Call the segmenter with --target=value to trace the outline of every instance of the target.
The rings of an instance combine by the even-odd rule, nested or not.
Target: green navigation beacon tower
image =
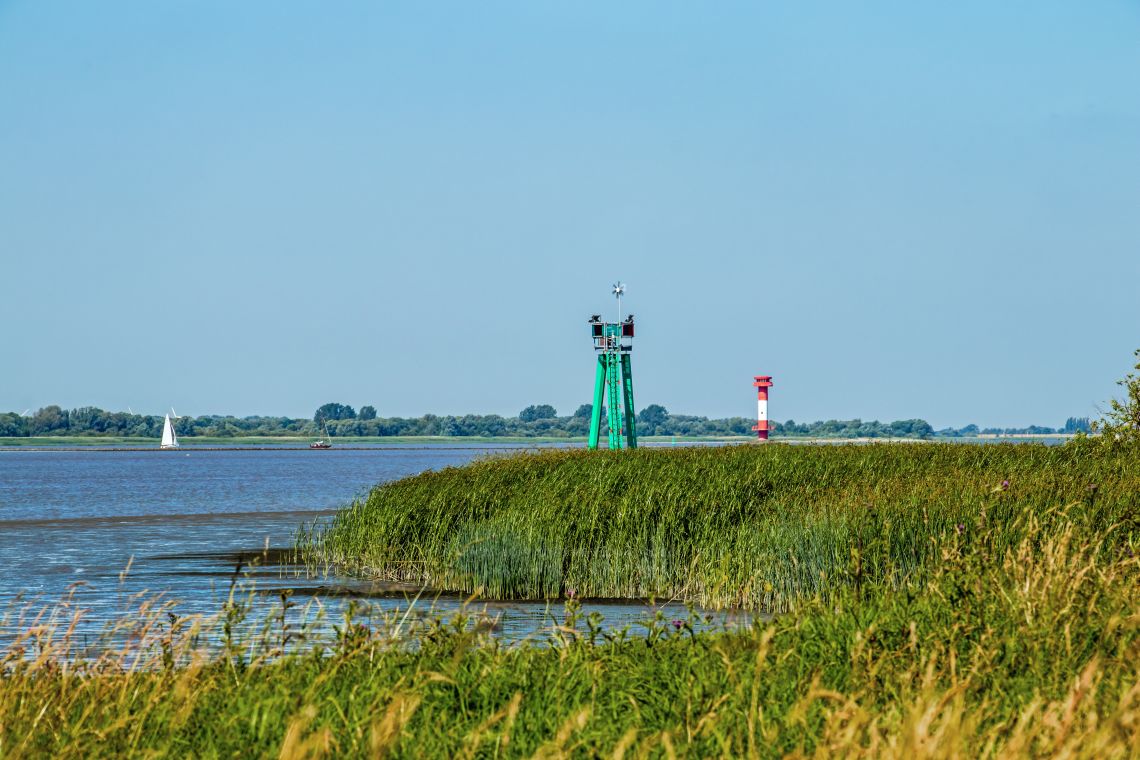
[[[617,297],[618,321],[614,323],[603,322],[600,315],[593,315],[589,320],[597,358],[593,403],[588,448],[598,449],[603,402],[607,402],[608,448],[614,450],[623,448],[623,432],[626,446],[631,449],[636,448],[635,416],[630,355],[634,333],[634,319],[632,313],[622,320],[621,311],[621,298],[625,291],[625,285],[618,281],[613,287],[613,294]]]

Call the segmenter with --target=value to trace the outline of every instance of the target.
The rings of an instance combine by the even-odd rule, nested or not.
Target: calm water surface
[[[319,451],[289,448],[213,451],[185,447],[180,451],[134,450],[0,450],[0,566],[6,573],[0,589],[0,612],[28,604],[51,604],[74,588],[77,602],[87,610],[87,625],[98,626],[127,610],[132,596],[147,590],[177,600],[180,613],[216,613],[229,593],[237,565],[269,548],[288,548],[300,524],[329,518],[335,509],[379,483],[425,471],[466,464],[475,458],[527,448],[525,445],[391,446]],[[331,576],[306,577],[272,562],[238,577],[264,591],[291,588],[298,601],[318,594],[334,607],[352,596],[369,598],[370,603],[393,609],[407,608],[408,600],[403,594],[376,596],[368,583],[354,578]],[[488,605],[488,611],[500,617],[500,631],[507,637],[527,636],[551,623],[546,604],[500,603]],[[625,625],[654,612],[647,604],[596,605],[611,625]],[[454,597],[417,603],[445,613],[463,603]],[[676,604],[659,607],[672,617],[684,616],[684,608]]]

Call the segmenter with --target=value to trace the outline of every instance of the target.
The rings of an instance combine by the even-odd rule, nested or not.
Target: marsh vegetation
[[[121,645],[93,659],[72,658],[67,617],[33,624],[3,655],[0,685],[0,751],[5,757],[167,755],[314,757],[757,757],[854,756],[885,757],[1134,756],[1140,746],[1140,563],[1133,554],[1131,513],[1112,521],[1096,496],[1020,510],[989,509],[985,520],[945,535],[917,575],[867,574],[863,583],[836,582],[824,594],[800,595],[795,611],[742,630],[701,632],[691,619],[657,620],[623,631],[604,631],[570,600],[547,636],[528,644],[503,647],[477,619],[426,620],[410,633],[399,618],[364,621],[348,612],[333,639],[290,648],[289,639],[302,633],[272,613],[259,635],[247,640],[226,638],[240,609],[231,604],[210,621],[169,618],[159,606],[134,616]],[[1014,491],[1010,490],[976,495],[988,505]],[[207,646],[206,630],[220,632],[222,645]]]
[[[551,451],[486,460],[381,485],[338,514],[329,526],[302,536],[301,545],[310,561],[382,579],[408,581],[489,598],[564,598],[572,589],[580,598],[678,598],[711,608],[733,607],[776,612],[791,610],[801,600],[881,581],[895,587],[921,580],[939,560],[948,542],[969,542],[985,531],[1003,552],[1024,538],[1024,516],[1031,513],[1050,526],[1075,520],[1094,527],[1131,523],[1140,491],[1140,468],[1132,448],[1115,449],[1088,438],[1066,446],[915,444],[827,447],[773,445],[622,452]],[[1118,530],[1107,541],[1127,540]]]

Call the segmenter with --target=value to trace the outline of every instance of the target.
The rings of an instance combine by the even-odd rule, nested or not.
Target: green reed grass
[[[948,536],[928,562],[922,581],[868,578],[864,584],[839,583],[826,595],[804,599],[795,613],[737,631],[699,633],[690,620],[660,620],[622,632],[603,632],[570,600],[563,621],[540,642],[505,648],[467,620],[425,622],[409,647],[395,617],[364,625],[349,610],[334,641],[315,640],[307,648],[276,647],[277,616],[270,614],[263,635],[219,647],[203,634],[242,613],[232,600],[214,620],[166,624],[163,607],[143,610],[125,625],[139,634],[92,662],[68,657],[69,620],[42,621],[0,657],[0,757],[25,757],[615,757],[1133,757],[1140,753],[1140,567],[1128,536],[1133,524],[1084,499],[1043,505]],[[979,491],[972,499],[991,508],[994,494]]]
[[[680,598],[707,606],[785,611],[800,600],[843,585],[886,579],[896,583],[927,569],[948,539],[994,526],[1007,547],[1022,539],[1017,517],[1029,511],[1047,517],[1057,506],[1075,501],[1089,506],[1092,519],[1109,522],[1134,516],[1140,485],[1140,467],[1135,449],[1114,449],[1088,439],[1063,446],[924,444],[848,446],[755,445],[613,452],[551,451],[491,459],[381,485],[339,513],[328,528],[302,534],[299,544],[308,561],[380,578],[409,581],[491,598],[563,598],[570,590],[591,598]]]

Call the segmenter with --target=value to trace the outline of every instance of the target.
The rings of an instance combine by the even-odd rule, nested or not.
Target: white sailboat
[[[177,436],[174,430],[170,415],[166,413],[160,448],[163,449],[175,449],[179,447]]]

